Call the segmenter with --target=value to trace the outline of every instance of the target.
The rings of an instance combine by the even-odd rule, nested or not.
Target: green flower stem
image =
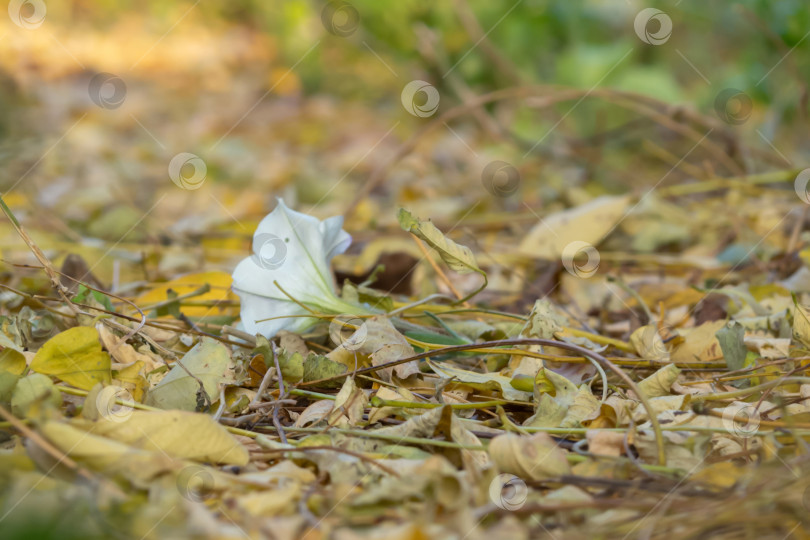
[[[334,401],[336,398],[336,396],[317,392],[293,388],[288,391],[289,394],[305,397],[310,397],[318,399],[326,399]]]

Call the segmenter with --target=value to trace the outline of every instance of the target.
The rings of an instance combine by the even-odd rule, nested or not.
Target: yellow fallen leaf
[[[8,336],[0,332],[0,358],[0,371],[4,371],[18,375],[22,375],[26,366],[26,359],[21,348],[14,343]]]
[[[427,360],[428,365],[436,374],[445,379],[454,379],[472,387],[478,389],[500,391],[504,399],[518,401],[528,401],[532,398],[530,393],[518,390],[513,387],[511,383],[511,378],[495,373],[479,373],[453,367],[444,362],[440,363]]]
[[[692,475],[690,479],[691,481],[705,484],[722,489],[727,489],[732,487],[743,475],[745,469],[738,466],[729,461],[714,463]]]
[[[347,377],[340,391],[337,395],[330,414],[328,423],[333,426],[348,423],[348,425],[354,427],[363,418],[363,414],[368,401],[366,395],[363,390],[357,387],[353,377]]]
[[[793,329],[793,335],[795,339],[806,345],[810,344],[810,317],[808,316],[808,312],[806,308],[797,303],[794,316]]]
[[[171,411],[149,412],[134,410],[122,422],[119,417],[103,417],[95,422],[76,420],[74,425],[88,430],[97,435],[101,435],[140,449],[161,452],[173,457],[199,461],[238,465],[247,465],[249,457],[247,449],[242,445],[219,424],[208,415],[175,410]]]
[[[224,272],[213,271],[189,274],[160,285],[134,299],[134,303],[143,309],[148,308],[153,305],[169,301],[168,291],[171,290],[179,296],[188,295],[206,285],[210,286],[210,291],[191,297],[186,302],[192,303],[228,301],[237,302],[238,298],[231,290],[232,280],[231,275]],[[209,317],[221,315],[238,315],[238,305],[234,304],[230,306],[196,305],[183,305],[181,310],[187,317]]]
[[[574,242],[584,242],[596,246],[622,217],[630,201],[629,196],[614,197],[604,196],[577,207],[547,216],[534,226],[524,238],[517,249],[521,254],[531,257],[551,260],[560,258],[568,245]]]
[[[68,456],[92,469],[112,473],[120,473],[131,480],[135,479],[146,482],[159,473],[172,469],[175,465],[174,460],[159,452],[138,451],[127,445],[77,428],[67,423],[56,421],[49,421],[40,428],[41,434]]]
[[[97,383],[109,384],[111,380],[111,361],[109,355],[102,350],[97,331],[91,327],[74,327],[58,334],[46,342],[37,352],[30,366],[33,371],[44,374],[54,376],[63,381],[80,389],[89,390]]]
[[[659,397],[669,395],[671,386],[677,379],[681,371],[675,364],[668,364],[640,382],[638,385],[639,389],[646,397]]]
[[[300,485],[291,483],[284,486],[284,489],[266,490],[251,493],[241,496],[236,499],[236,504],[243,510],[252,516],[262,516],[266,517],[291,513],[296,507],[296,503],[301,493],[301,489]]]
[[[513,474],[526,481],[536,481],[570,473],[570,468],[564,452],[551,437],[544,433],[537,433],[530,437],[510,433],[494,437],[489,446],[489,455],[496,464],[501,472]]]
[[[669,361],[670,354],[656,325],[652,324],[640,327],[634,331],[630,337],[630,342],[638,355],[642,358],[647,359]]]
[[[671,356],[672,363],[706,362],[716,360],[723,358],[723,354],[719,342],[716,337],[716,332],[726,325],[725,320],[718,320],[705,323],[693,329],[679,331],[684,337],[684,342],[673,350]]]

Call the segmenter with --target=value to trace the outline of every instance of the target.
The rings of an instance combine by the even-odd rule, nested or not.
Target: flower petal
[[[351,242],[351,237],[342,229],[343,217],[337,216],[321,221],[314,217],[289,209],[279,198],[276,208],[260,222],[253,239],[253,254],[239,263],[233,274],[233,289],[240,296],[242,321],[246,331],[271,337],[282,329],[300,331],[314,323],[314,318],[292,317],[261,322],[256,322],[266,318],[308,314],[305,310],[277,287],[275,281],[294,299],[304,304],[327,308],[331,305],[339,306],[338,311],[346,305],[335,295],[329,263],[334,256],[346,250]]]

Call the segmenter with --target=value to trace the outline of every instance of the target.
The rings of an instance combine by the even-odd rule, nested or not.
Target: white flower
[[[345,313],[369,313],[365,308],[342,301],[335,293],[329,263],[334,256],[345,251],[351,243],[351,236],[342,229],[343,217],[337,216],[321,221],[314,217],[290,209],[279,198],[276,208],[261,221],[253,237],[253,254],[239,263],[233,273],[233,288],[241,300],[241,320],[246,332],[272,337],[281,330],[302,331],[316,322],[316,318],[300,316],[310,313],[299,304],[303,304],[315,312],[336,314]]]

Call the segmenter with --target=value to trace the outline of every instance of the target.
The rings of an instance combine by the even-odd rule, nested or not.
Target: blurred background
[[[807,83],[810,73],[810,5],[800,0],[725,2],[550,1],[532,0],[498,3],[473,0],[374,2],[276,1],[183,2],[83,0],[52,2],[14,0],[0,23],[0,187],[10,207],[57,263],[70,252],[80,254],[103,282],[155,281],[203,267],[228,271],[248,250],[255,225],[282,196],[289,206],[321,217],[345,213],[358,250],[373,231],[397,230],[395,209],[403,204],[446,229],[461,223],[460,234],[505,228],[519,236],[542,215],[606,194],[643,193],[723,177],[737,178],[800,167],[807,159]],[[682,215],[657,231],[660,240],[632,248],[649,251],[700,243]],[[28,250],[7,223],[1,226],[3,259],[25,258]],[[362,272],[370,262],[355,263],[345,269]]]

